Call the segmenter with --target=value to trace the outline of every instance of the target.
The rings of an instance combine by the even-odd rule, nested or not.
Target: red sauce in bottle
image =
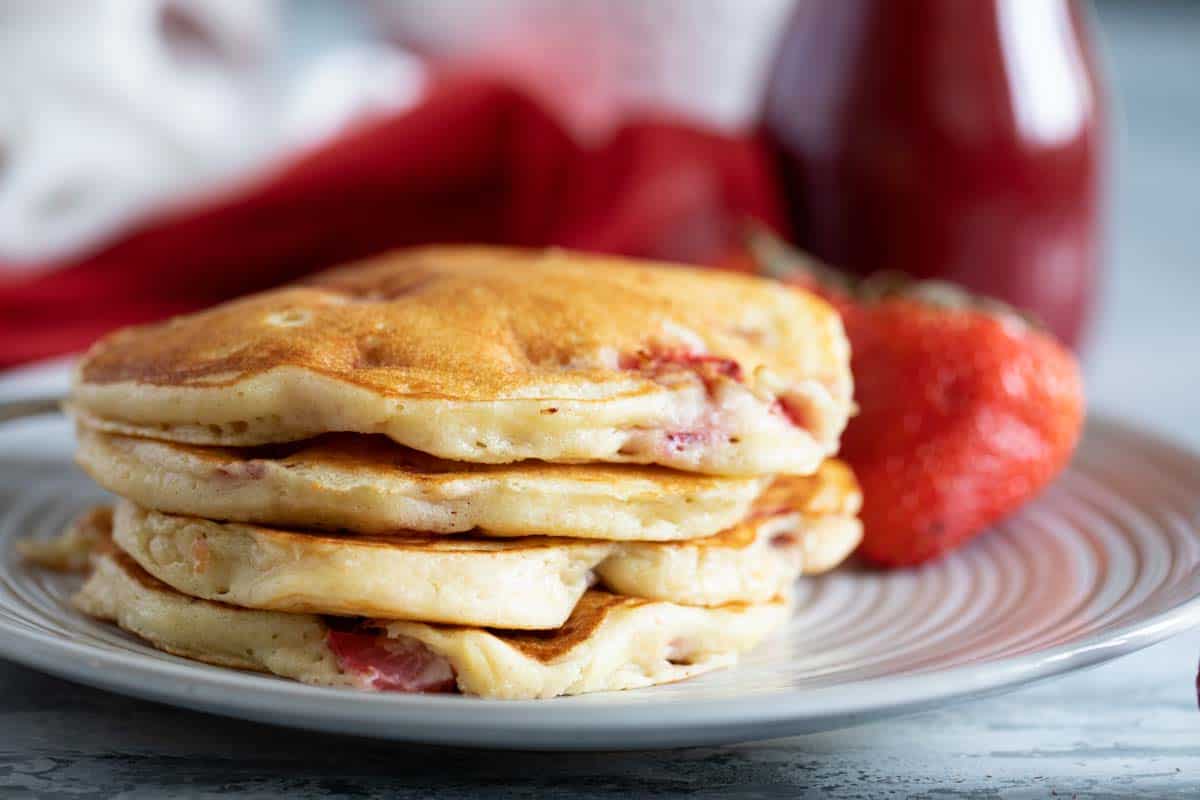
[[[1070,0],[810,0],[799,4],[774,69],[767,96],[766,123],[781,157],[797,244],[830,263],[864,274],[885,268],[952,280],[1031,311],[1069,344],[1078,344],[1094,294],[1101,242],[1101,200],[1105,103],[1081,6]]]

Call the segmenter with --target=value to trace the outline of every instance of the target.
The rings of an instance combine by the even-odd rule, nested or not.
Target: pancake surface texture
[[[857,517],[862,501],[861,491],[849,467],[837,460],[828,460],[813,477],[781,476],[756,502],[748,519],[711,537],[679,542],[631,542],[623,544],[617,553],[603,560],[595,569],[606,587],[620,594],[693,605],[713,606],[733,602],[764,602],[784,592],[800,574],[816,574],[830,570],[848,557],[862,539],[862,526]]]
[[[611,552],[610,543],[576,539],[530,538],[515,540],[449,537],[354,537],[279,530],[236,523],[223,523],[144,510],[124,500],[115,508],[113,540],[149,573],[185,594],[251,608],[355,616],[375,616],[522,629],[549,629],[561,625],[589,585],[592,568]]]
[[[835,448],[852,406],[848,346],[837,312],[815,296],[766,280],[725,273],[552,251],[527,251],[480,247],[435,247],[400,252],[314,277],[308,284],[271,291],[167,322],[118,331],[92,347],[77,369],[72,402],[108,430],[196,444],[253,445],[298,440],[329,432],[379,433],[411,448],[452,460],[503,464],[524,459],[650,463],[715,474],[811,473]]]
[[[499,699],[530,699],[642,687],[679,680],[734,663],[739,652],[750,649],[786,620],[790,606],[784,597],[762,605],[734,605],[713,609],[691,608],[588,591],[563,629],[536,634],[406,622],[375,621],[347,631],[321,616],[245,609],[183,595],[147,574],[131,559],[110,548],[95,555],[92,574],[74,601],[87,614],[114,622],[166,652],[213,664],[270,673],[310,684],[387,691],[453,691]]]
[[[631,598],[593,590],[586,593],[563,628],[545,633],[502,632],[445,627],[405,621],[381,621],[377,623],[390,639],[405,638],[414,639],[448,660],[455,670],[459,688],[466,693],[506,699],[537,698],[636,688],[676,681],[733,664],[740,653],[751,649],[785,623],[792,605],[786,596],[760,604],[731,604],[709,609]]]
[[[171,513],[260,524],[387,534],[408,531],[442,534],[472,531],[491,536],[524,536],[532,534],[618,540],[670,540],[708,536],[731,526],[744,518],[770,478],[710,476],[639,465],[549,465],[542,462],[490,465],[450,462],[399,446],[384,437],[336,433],[303,442],[246,449],[204,447],[108,433],[80,424],[77,431],[77,460],[100,485],[143,506]]]
[[[685,542],[611,542],[573,538],[526,537],[506,539],[415,534],[383,537],[297,532],[239,523],[226,523],[147,510],[124,500],[117,508],[114,530],[115,542],[150,574],[187,594],[250,608],[358,616],[374,616],[521,629],[548,629],[563,624],[595,572],[607,587],[624,595],[691,605],[716,606],[734,602],[765,602],[785,591],[799,573],[825,571],[845,558],[862,537],[856,515],[862,499],[850,470],[840,462],[830,461],[814,477],[781,476],[760,497],[745,520],[716,535]]]
[[[148,575],[128,556],[110,549],[93,556],[93,571],[72,602],[88,615],[113,622],[168,653],[221,666],[292,676],[304,675],[308,683],[327,686],[355,686],[353,677],[344,673],[325,643],[328,628],[322,619],[314,615],[254,611],[187,596]]]

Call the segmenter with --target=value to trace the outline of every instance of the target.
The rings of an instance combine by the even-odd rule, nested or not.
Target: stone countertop
[[[1200,634],[1189,634],[1099,668],[994,699],[847,730],[732,746],[634,753],[526,753],[409,746],[294,731],[185,711],[80,687],[18,666],[0,665],[0,793],[61,797],[253,797],[285,794],[292,798],[423,797],[537,797],[553,791],[570,798],[674,796],[695,793],[733,797],[804,797],[843,798],[996,796],[1005,798],[1150,796],[1196,797],[1200,775],[1199,714],[1194,685]]]
[[[233,796],[348,797],[528,797],[553,792],[572,798],[699,794],[738,797],[770,796],[847,798],[992,796],[1009,798],[1154,796],[1200,797],[1200,718],[1195,691],[1200,632],[1193,632],[1113,663],[1004,696],[852,729],[735,746],[640,753],[513,753],[405,746],[287,730],[184,711],[92,690],[0,661],[0,796],[93,797]],[[1200,365],[1195,356],[1200,326],[1195,310],[1200,288],[1200,82],[1200,3],[1103,3],[1099,9],[1117,116],[1113,260],[1106,297],[1087,363],[1093,406],[1128,417],[1200,449],[1200,428],[1194,424]]]

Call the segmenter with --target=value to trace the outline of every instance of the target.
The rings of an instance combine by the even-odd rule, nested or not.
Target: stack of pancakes
[[[846,557],[860,539],[858,486],[845,466],[831,459],[852,404],[847,345],[836,312],[814,296],[749,277],[572,254],[481,248],[430,248],[395,254],[164,323],[124,330],[98,343],[80,363],[70,406],[78,426],[80,463],[100,484],[122,497],[114,509],[88,514],[65,539],[33,552],[45,559],[90,540],[93,570],[76,603],[175,654],[320,684],[397,691],[455,690],[488,697],[529,698],[637,687],[679,679],[730,663],[786,619],[790,584],[800,575],[828,570]]]

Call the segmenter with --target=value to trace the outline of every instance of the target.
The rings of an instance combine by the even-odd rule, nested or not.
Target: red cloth
[[[749,215],[779,228],[783,214],[764,148],[755,138],[731,138],[673,123],[649,121],[628,125],[601,149],[581,150],[549,115],[519,92],[493,83],[456,80],[442,83],[416,109],[357,129],[291,162],[273,175],[199,207],[154,220],[97,251],[29,278],[0,282],[0,368],[81,349],[114,327],[160,318],[275,285],[317,269],[399,246],[425,242],[489,242],[522,245],[554,245],[639,256],[698,261],[714,258],[730,243],[732,231]]]

